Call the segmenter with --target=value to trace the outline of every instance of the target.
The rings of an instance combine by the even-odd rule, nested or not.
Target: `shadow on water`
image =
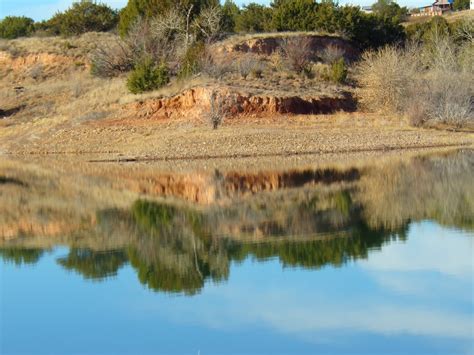
[[[266,191],[224,205],[214,204],[205,207],[187,203],[166,203],[139,199],[129,208],[110,208],[97,211],[93,228],[95,239],[79,244],[71,238],[69,254],[56,260],[63,268],[79,273],[85,278],[99,281],[115,276],[120,268],[129,264],[136,271],[139,281],[151,290],[192,295],[200,292],[207,282],[221,282],[228,279],[231,265],[249,259],[260,261],[277,258],[283,266],[317,269],[327,266],[339,267],[350,261],[368,257],[370,252],[394,241],[406,241],[410,222],[428,219],[447,226],[469,230],[474,230],[472,177],[474,159],[471,150],[444,157],[430,157],[416,158],[407,162],[358,170],[352,169],[338,175],[334,171],[331,175],[340,177],[332,184],[328,176],[306,173],[297,175],[298,181],[291,180],[288,174],[282,173],[278,184],[293,188]],[[14,247],[0,249],[0,258],[18,265],[37,262],[45,252],[40,249],[22,248],[21,244]],[[239,174],[228,174],[223,185],[233,189],[252,191],[252,185]],[[315,184],[314,179],[324,184]]]

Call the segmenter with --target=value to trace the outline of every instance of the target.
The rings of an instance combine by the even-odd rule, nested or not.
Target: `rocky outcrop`
[[[324,114],[339,111],[354,111],[355,103],[351,93],[343,92],[332,97],[323,96],[313,97],[295,96],[291,95],[287,96],[268,94],[254,94],[235,91],[230,87],[196,87],[184,91],[176,96],[170,97],[149,99],[129,104],[125,107],[125,111],[131,116],[138,118],[169,118],[183,116],[190,118],[201,117],[210,107],[210,98],[213,91],[217,92],[222,98],[224,102],[228,100],[232,102],[227,113],[232,117],[243,115],[257,115],[261,116],[273,114]]]

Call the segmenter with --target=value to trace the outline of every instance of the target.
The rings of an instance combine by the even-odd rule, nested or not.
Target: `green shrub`
[[[272,9],[265,6],[254,3],[250,3],[243,8],[238,15],[235,20],[235,28],[236,32],[250,33],[267,31],[271,30],[271,25]]]
[[[30,18],[25,17],[21,17],[7,16],[0,22],[0,38],[14,39],[15,38],[29,36],[34,30],[34,21]]]
[[[319,4],[312,0],[290,0],[288,1],[281,1],[276,5],[272,15],[272,27],[279,31],[291,31],[293,30],[306,31],[315,29],[315,25],[317,20],[317,12]]]
[[[240,13],[240,10],[233,0],[226,0],[222,8],[222,14],[221,27],[223,32],[228,33],[234,33],[235,31],[236,20]]]
[[[372,5],[373,12],[379,17],[397,24],[405,21],[408,16],[408,7],[400,7],[395,1],[391,0],[377,0],[377,2]]]
[[[454,10],[465,10],[469,9],[469,0],[454,0],[453,6]]]
[[[343,58],[340,58],[332,64],[331,63],[330,72],[330,80],[336,83],[343,83],[346,81],[347,75],[347,69]]]
[[[202,58],[206,57],[206,51],[205,46],[203,42],[199,42],[189,47],[187,50],[181,63],[180,68],[177,76],[181,79],[186,78],[198,73],[201,69],[201,64]]]
[[[102,32],[108,31],[114,28],[118,22],[118,13],[105,4],[101,4],[91,0],[82,0],[78,2],[74,2],[70,8],[63,12],[58,12],[49,20],[45,23],[41,24],[40,29],[45,30],[52,34],[68,36],[80,34],[93,31]]]
[[[147,58],[143,63],[139,65],[132,71],[127,80],[127,89],[134,94],[155,90],[165,85],[169,82],[169,74],[168,69],[165,63],[157,65]]]

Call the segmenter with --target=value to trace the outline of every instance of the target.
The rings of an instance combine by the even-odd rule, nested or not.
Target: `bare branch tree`
[[[127,72],[133,68],[134,56],[131,48],[127,43],[119,39],[118,39],[110,43],[104,42],[91,53],[92,72],[94,75],[102,77],[111,77],[116,76],[122,73]]]
[[[215,6],[204,8],[194,22],[194,26],[199,30],[206,40],[206,42],[212,41],[218,33],[221,26],[222,12],[219,6]]]
[[[213,129],[217,129],[223,122],[226,117],[231,114],[232,110],[236,104],[236,100],[234,96],[225,96],[217,91],[213,89],[209,96],[210,102],[210,110],[208,114],[208,118],[213,128]]]
[[[307,68],[310,62],[312,50],[311,46],[311,42],[310,38],[298,36],[299,37],[291,37],[284,40],[281,46],[281,48],[283,55],[286,59],[290,68],[298,73],[300,73]]]

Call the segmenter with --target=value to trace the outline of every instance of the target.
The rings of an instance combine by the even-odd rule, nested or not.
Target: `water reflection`
[[[61,243],[70,246],[69,254],[56,260],[65,269],[79,273],[85,278],[99,281],[116,276],[119,269],[128,264],[133,267],[141,283],[151,290],[191,295],[201,292],[207,281],[220,282],[228,280],[232,263],[240,263],[249,258],[260,261],[276,258],[283,266],[316,269],[329,265],[340,267],[349,261],[368,257],[370,250],[379,249],[393,241],[405,241],[411,221],[429,219],[445,225],[467,230],[474,230],[474,188],[472,182],[474,155],[469,149],[444,156],[425,156],[386,165],[340,170],[304,171],[299,173],[241,174],[236,173],[216,174],[206,191],[213,190],[213,198],[219,197],[215,203],[203,205],[180,202],[166,202],[138,199],[130,207],[98,209],[90,220],[62,238]],[[30,242],[28,236],[7,241],[0,250],[0,258],[18,265],[36,263],[48,248],[25,246]],[[14,183],[14,188],[24,188],[28,185]],[[6,178],[1,181],[19,181],[15,178]]]
[[[12,263],[18,266],[22,265],[33,264],[37,263],[44,254],[45,250],[41,249],[31,248],[23,248],[14,247],[10,248],[0,248],[0,257],[7,263]]]

